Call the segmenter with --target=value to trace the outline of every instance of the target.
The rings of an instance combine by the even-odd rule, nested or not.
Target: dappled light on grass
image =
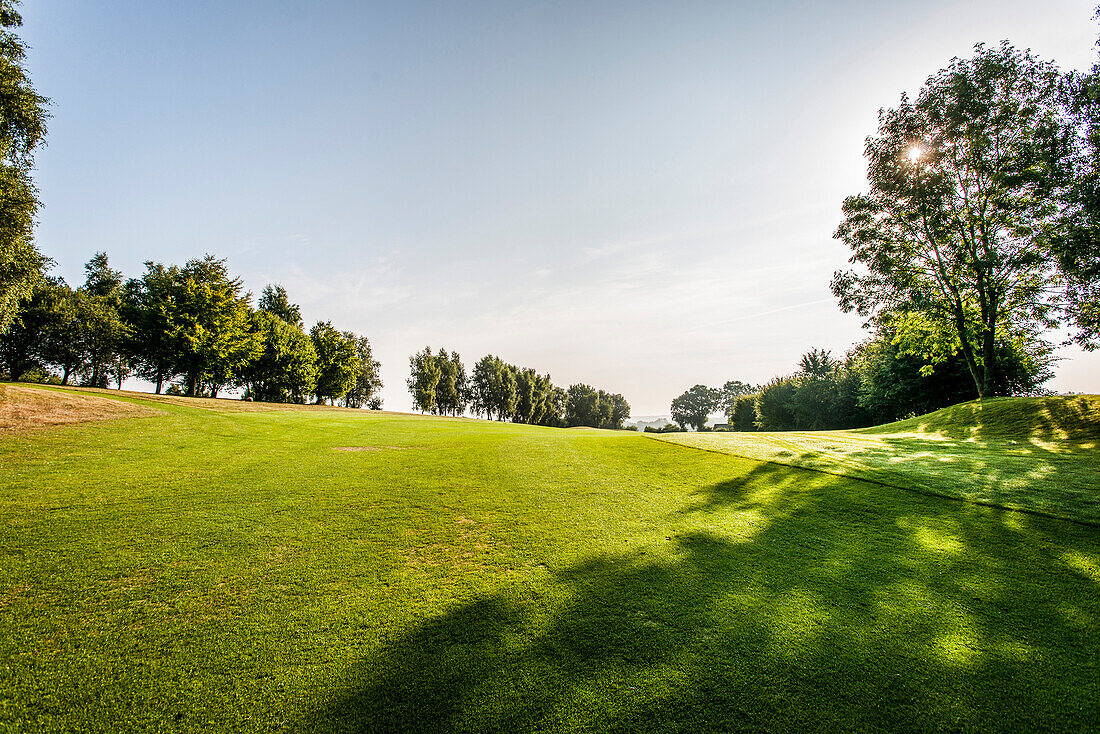
[[[1031,440],[1026,443],[1010,439],[960,440],[942,435],[831,431],[823,432],[739,433],[686,433],[661,435],[657,440],[753,459],[866,480],[910,490],[1100,525],[1100,453],[1090,448],[1093,442]]]
[[[957,502],[776,463],[750,461],[620,432],[566,431],[432,418],[312,411],[224,413],[167,405],[152,439],[136,421],[73,427],[0,444],[0,457],[13,471],[0,478],[0,636],[2,709],[34,730],[147,729],[461,732],[560,731],[646,732],[976,729],[1001,721],[1006,729],[1082,731],[1096,722],[1100,536],[1094,527]],[[1065,481],[1072,453],[1043,481]],[[830,435],[829,451],[847,450],[848,437]],[[421,450],[333,451],[363,446]]]

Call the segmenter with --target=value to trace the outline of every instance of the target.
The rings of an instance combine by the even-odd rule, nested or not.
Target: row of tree
[[[130,374],[154,382],[158,395],[171,382],[178,381],[173,390],[190,396],[215,395],[225,387],[243,388],[246,398],[272,402],[340,401],[351,407],[380,407],[379,363],[373,359],[368,338],[334,328],[330,322],[318,322],[306,333],[299,309],[280,285],[267,285],[253,310],[250,293],[243,291],[241,278],[230,276],[225,261],[208,255],[179,266],[148,262],[142,277],[125,280],[122,273],[110,267],[106,253],[98,253],[85,265],[85,283],[74,289],[61,278],[47,277],[20,302],[19,314],[6,333],[0,335],[0,363],[11,379],[42,378],[47,371],[57,370],[64,385],[75,379],[85,385],[107,387],[109,380],[119,387]]]
[[[711,414],[721,411],[728,415],[732,412],[734,403],[740,396],[755,393],[757,388],[741,381],[731,380],[719,388],[711,388],[698,383],[673,400],[671,406],[672,421],[681,426],[690,426],[697,430],[702,430]]]
[[[696,385],[672,402],[673,421],[702,430],[708,415],[720,410],[727,416],[731,431],[827,430],[856,428],[886,423],[946,407],[976,397],[972,376],[964,355],[958,353],[944,357],[919,357],[907,352],[894,333],[881,329],[875,336],[857,345],[840,360],[826,350],[814,349],[803,355],[794,374],[776,377],[757,388],[732,380],[723,390]],[[990,387],[993,395],[1040,395],[1043,383],[1053,375],[1050,368],[1053,361],[1050,345],[1043,342],[1023,344],[1001,341],[994,352],[996,382]]]
[[[620,429],[630,414],[630,406],[622,395],[608,393],[584,384],[573,384],[567,390],[554,385],[549,374],[541,375],[535,370],[508,364],[495,355],[488,355],[478,360],[468,375],[458,353],[440,349],[437,353],[426,347],[410,357],[410,376],[406,382],[416,410],[441,415],[461,416],[468,408],[473,414],[497,420],[557,427],[585,426]]]

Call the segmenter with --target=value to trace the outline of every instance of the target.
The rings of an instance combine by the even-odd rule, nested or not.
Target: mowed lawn
[[[1086,731],[1100,729],[1100,529],[1094,525],[968,503],[829,474],[676,445],[632,433],[555,429],[345,410],[239,410],[243,405],[131,398],[158,412],[102,422],[0,433],[0,731],[359,731],[366,732],[1003,730]]]

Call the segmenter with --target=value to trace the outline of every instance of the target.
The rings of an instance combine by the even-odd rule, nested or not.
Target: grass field
[[[0,731],[397,731],[474,732],[567,731],[1083,731],[1100,729],[1100,535],[1087,496],[1097,451],[1088,438],[1037,437],[1062,463],[1037,450],[1030,455],[1040,475],[1007,498],[1036,512],[1017,512],[854,479],[835,461],[829,473],[694,448],[624,432],[555,429],[334,409],[271,409],[219,401],[169,401],[135,396],[122,399],[155,410],[99,422],[0,432]],[[1022,433],[1001,451],[948,462],[957,488],[970,467],[977,485],[1024,441]],[[1035,513],[1058,508],[1072,496],[1075,522]],[[924,432],[928,440],[972,443],[949,434]],[[914,426],[865,437],[921,433]]]

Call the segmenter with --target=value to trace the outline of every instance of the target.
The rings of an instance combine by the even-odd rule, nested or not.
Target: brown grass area
[[[153,408],[91,395],[40,389],[19,385],[0,385],[0,432],[14,432],[60,425],[134,417],[155,415],[161,412]]]

